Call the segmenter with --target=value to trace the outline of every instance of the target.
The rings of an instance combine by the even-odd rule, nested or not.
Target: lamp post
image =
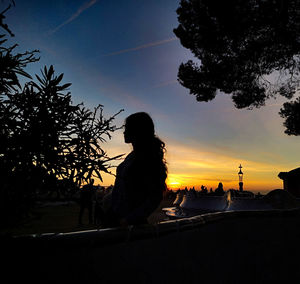
[[[240,169],[239,173],[238,171],[239,181],[239,190],[242,191],[243,191],[243,173],[241,169],[242,169],[241,163],[239,167]]]

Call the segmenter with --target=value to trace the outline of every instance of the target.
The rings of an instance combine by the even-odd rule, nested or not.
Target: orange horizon
[[[197,145],[191,142],[189,146],[182,143],[166,137],[162,137],[167,146],[166,158],[168,170],[168,177],[166,182],[169,189],[175,190],[179,188],[184,189],[185,187],[190,188],[194,187],[199,191],[202,185],[215,190],[218,186],[219,182],[222,182],[224,190],[239,188],[239,180],[238,173],[240,164],[242,165],[244,190],[266,192],[274,189],[283,188],[283,182],[278,176],[279,172],[289,171],[298,166],[295,162],[278,163],[275,156],[266,161],[257,157],[239,153],[235,153],[226,149],[222,149],[216,148],[210,145],[201,144]],[[128,153],[132,151],[132,147],[124,142],[123,135],[118,133],[111,142],[110,146],[109,153],[112,156],[122,153]],[[102,173],[103,178],[103,182],[94,180],[101,185],[113,185],[115,177]],[[116,166],[121,162],[119,161],[114,164]],[[116,169],[111,169],[114,173]]]
[[[223,179],[204,179],[187,176],[184,179],[184,175],[169,174],[166,182],[168,190],[174,190],[183,189],[187,187],[189,189],[194,187],[197,191],[201,190],[202,185],[206,186],[209,191],[211,187],[214,191],[218,186],[219,182],[222,182],[224,190],[226,191],[230,189],[239,189],[239,184],[238,178],[230,180],[225,178]],[[283,184],[281,180],[277,177],[278,180],[274,179],[268,179],[260,180],[262,179],[252,180],[248,179],[248,178],[244,180],[244,190],[247,191],[262,192],[266,192],[270,191],[274,189],[283,188]],[[96,184],[103,186],[109,186],[114,184],[115,176],[103,176],[104,182],[102,183],[98,180],[96,180]]]

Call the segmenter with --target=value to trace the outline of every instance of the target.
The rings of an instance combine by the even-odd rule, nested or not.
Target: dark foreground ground
[[[160,224],[134,228],[87,232],[83,234],[72,235],[52,236],[42,238],[16,239],[5,238],[1,240],[1,257],[6,260],[2,266],[2,277],[9,276],[7,283],[18,283],[22,282],[39,283],[300,283],[299,257],[300,249],[299,245],[300,235],[300,210],[276,210],[272,212],[234,212],[203,215],[190,220],[172,221]]]
[[[44,202],[32,210],[30,214],[22,223],[12,226],[8,226],[0,228],[0,234],[20,235],[50,233],[62,233],[86,230],[99,229],[101,226],[89,224],[88,215],[87,211],[84,212],[83,219],[83,224],[79,225],[78,223],[78,219],[80,208],[79,204],[76,202]],[[162,208],[172,206],[173,200],[166,198],[161,203],[159,207],[153,213],[148,220],[151,225],[166,220],[166,215],[163,213]]]

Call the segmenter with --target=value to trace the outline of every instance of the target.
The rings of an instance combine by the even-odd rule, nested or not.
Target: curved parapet
[[[262,198],[255,197],[255,195],[251,192],[241,192],[233,190],[230,190],[222,196],[210,195],[200,195],[196,196],[193,192],[188,192],[184,194],[183,192],[179,193],[174,203],[176,207],[169,208],[165,208],[165,214],[171,219],[185,218],[209,212],[240,211],[268,211],[276,209],[287,209],[300,208],[300,200],[296,198],[286,191],[277,189],[270,192]]]
[[[276,189],[271,191],[262,198],[262,200],[266,203],[270,204],[274,209],[286,209],[299,208],[300,206],[300,201],[293,195],[287,191],[285,190],[280,189]]]
[[[180,207],[174,207],[172,208],[166,208],[166,210],[164,210],[164,212],[168,218],[172,219],[189,218],[187,217],[195,216],[195,212],[193,212],[193,214],[189,214],[192,212],[188,212],[188,210],[184,210]]]
[[[266,195],[262,198],[249,197],[238,196],[234,194],[235,193],[230,191],[227,193],[228,205],[225,211],[253,211],[266,210],[281,209],[285,209],[300,208],[300,202],[293,196],[286,191],[280,189],[276,189],[271,191]]]
[[[206,211],[214,212],[212,211],[222,211],[226,209],[227,207],[227,198],[225,194],[222,196],[203,195],[203,196],[196,197],[192,194],[191,193],[187,193],[180,204],[180,208],[184,209]]]
[[[227,206],[226,211],[237,211],[266,210],[270,210],[274,208],[270,204],[266,202],[262,199],[254,199],[248,198],[236,197],[231,199],[230,199],[228,203],[228,208]]]
[[[57,234],[50,234],[22,237],[12,237],[6,236],[0,237],[1,249],[1,256],[5,260],[1,266],[2,278],[10,280],[10,283],[40,283],[42,278],[43,283],[131,283],[134,275],[135,282],[140,283],[242,283],[286,283],[286,277],[298,279],[299,275],[295,262],[299,253],[298,245],[299,241],[300,209],[253,211],[234,211],[211,213],[180,220],[163,222],[156,225],[143,225],[120,228]],[[225,260],[220,266],[220,258]]]
[[[179,191],[176,195],[176,197],[173,203],[173,206],[179,206],[182,201],[184,196],[184,192],[183,191]]]

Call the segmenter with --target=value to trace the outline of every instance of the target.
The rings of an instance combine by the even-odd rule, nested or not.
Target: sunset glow
[[[180,177],[178,177],[175,175],[169,175],[167,181],[166,181],[168,188],[173,189],[177,189],[182,187],[182,183],[180,179]]]
[[[9,12],[7,22],[17,36],[13,39],[25,50],[39,49],[41,53],[40,61],[28,67],[27,72],[33,75],[40,72],[41,66],[53,64],[56,71],[65,73],[64,81],[73,83],[70,89],[74,103],[84,102],[91,109],[100,103],[104,105],[104,112],[108,116],[124,109],[115,121],[118,126],[123,125],[125,118],[135,112],[144,111],[150,114],[154,121],[157,135],[166,143],[168,174],[167,185],[173,189],[195,186],[198,190],[202,185],[215,189],[221,181],[225,190],[238,187],[238,165],[243,165],[245,190],[267,191],[276,188],[282,188],[282,182],[277,176],[279,172],[293,169],[299,166],[300,157],[299,146],[300,138],[284,135],[283,121],[278,114],[285,98],[267,101],[266,106],[251,110],[239,110],[235,108],[229,95],[218,93],[214,101],[200,103],[183,87],[177,81],[178,68],[181,63],[194,58],[190,52],[184,48],[174,35],[173,30],[178,24],[176,11],[179,2],[171,0],[157,1],[18,1],[16,7]],[[110,156],[129,153],[132,148],[124,143],[122,130],[118,130],[103,146]],[[115,176],[103,174],[104,182],[95,182],[106,186],[114,183]],[[112,164],[116,166],[122,161],[117,161]]]
[[[194,188],[199,191],[202,185],[214,190],[221,181],[226,191],[231,188],[238,189],[238,166],[242,163],[244,176],[244,189],[265,192],[269,191],[276,188],[282,188],[282,181],[277,176],[279,172],[284,170],[279,166],[272,163],[259,162],[254,160],[237,159],[234,154],[226,153],[219,154],[209,147],[202,145],[200,150],[167,140],[166,142],[167,148],[167,152],[166,157],[168,169],[168,177],[166,182],[169,189],[175,190],[179,189],[196,187]],[[132,148],[128,145],[124,144],[121,132],[111,143],[111,156],[120,153],[129,153]],[[114,183],[114,176],[104,175],[104,180],[107,185]]]

